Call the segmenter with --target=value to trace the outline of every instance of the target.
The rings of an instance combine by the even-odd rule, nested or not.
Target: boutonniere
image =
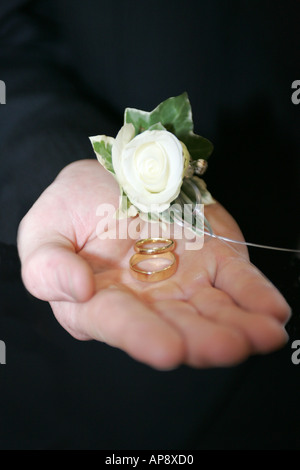
[[[202,204],[210,204],[215,202],[207,189],[204,181],[201,177],[207,168],[207,161],[213,150],[213,145],[208,139],[194,133],[194,128],[191,105],[186,92],[178,96],[169,98],[161,103],[154,109],[149,112],[132,108],[126,108],[124,114],[124,123],[116,137],[101,135],[89,137],[98,160],[116,179],[120,187],[121,203],[117,213],[117,217],[132,217],[139,215],[144,219],[151,221],[178,222],[187,222],[193,230],[197,224],[197,212],[194,208]],[[187,205],[191,205],[189,211],[182,209]]]

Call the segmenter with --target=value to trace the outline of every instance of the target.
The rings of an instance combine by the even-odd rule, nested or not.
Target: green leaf
[[[209,140],[193,133],[193,120],[191,107],[187,93],[185,92],[178,96],[169,98],[158,105],[155,109],[150,112],[143,111],[132,108],[125,108],[124,123],[133,123],[136,135],[146,130],[152,130],[156,125],[158,130],[162,126],[161,130],[165,129],[172,133],[186,145],[192,158],[195,159],[200,158],[207,159],[213,151],[213,146]]]
[[[135,126],[136,135],[148,129],[155,124],[160,123],[166,129],[176,135],[187,132],[193,129],[193,125],[190,105],[187,93],[184,93],[176,97],[169,98],[157,106],[153,111],[149,112],[144,111],[133,108],[126,108],[124,119],[125,123],[131,123]]]
[[[184,93],[176,97],[172,97],[168,99],[163,102],[156,108],[151,112],[151,121],[154,122],[160,121],[168,131],[173,133],[179,138],[193,130],[193,123],[191,107],[188,97],[187,93]]]
[[[158,122],[154,124],[149,127],[148,130],[166,130],[166,128],[159,122]]]
[[[192,132],[188,134],[183,136],[179,139],[185,144],[188,149],[192,159],[197,159],[201,158],[207,160],[212,153],[214,148],[212,143],[208,139],[198,135]]]
[[[127,108],[125,109],[124,118],[124,123],[132,123],[134,126],[135,130],[135,134],[137,135],[146,130],[148,130],[151,125],[150,122],[150,115],[151,113],[144,111],[132,108]]]
[[[107,170],[114,174],[115,174],[114,169],[112,163],[112,145],[114,141],[113,137],[109,137],[102,135],[100,136],[90,137],[90,139],[98,160]]]

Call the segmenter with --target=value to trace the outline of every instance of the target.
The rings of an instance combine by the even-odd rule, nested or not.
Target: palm
[[[169,368],[184,363],[198,367],[219,366],[237,363],[254,353],[268,352],[282,345],[286,339],[284,324],[289,314],[289,308],[278,292],[249,262],[245,248],[233,248],[213,238],[206,241],[202,249],[186,250],[186,240],[176,240],[176,253],[179,262],[177,271],[171,278],[153,284],[134,280],[131,276],[128,263],[133,252],[134,236],[119,239],[104,231],[103,218],[99,212],[102,203],[118,206],[118,188],[112,177],[94,160],[78,162],[64,169],[57,179],[38,200],[21,224],[19,232],[19,247],[24,283],[34,295],[50,302],[58,321],[75,337],[81,339],[96,339],[122,349],[135,358],[157,368]],[[217,204],[207,208],[206,212],[215,232],[237,239],[243,238],[239,229],[229,214]],[[141,222],[134,232],[137,238],[143,238],[149,228],[145,223]]]

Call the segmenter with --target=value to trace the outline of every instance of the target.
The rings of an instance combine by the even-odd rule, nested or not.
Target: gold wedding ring
[[[151,282],[155,282],[163,280],[168,278],[173,275],[176,270],[176,259],[173,253],[169,251],[161,253],[155,254],[148,254],[136,253],[131,257],[130,262],[130,266],[132,274],[136,279],[143,281]],[[161,269],[150,271],[152,270],[142,269],[138,267],[138,264],[143,261],[147,261],[151,260],[151,262],[156,259],[162,259],[160,258],[167,259],[171,263]]]
[[[143,239],[136,242],[135,245],[135,251],[142,254],[158,254],[168,252],[173,250],[175,245],[173,240],[165,238],[146,238],[148,239]],[[148,248],[147,249],[146,245],[153,245],[156,244],[156,246],[152,246]]]

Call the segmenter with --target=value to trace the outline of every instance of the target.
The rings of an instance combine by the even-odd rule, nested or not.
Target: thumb
[[[59,242],[48,242],[38,247],[23,260],[21,255],[22,269],[22,278],[25,286],[30,293],[41,300],[52,301],[73,301],[82,302],[87,300],[93,295],[94,289],[94,279],[92,269],[86,261],[74,252],[73,245]]]

